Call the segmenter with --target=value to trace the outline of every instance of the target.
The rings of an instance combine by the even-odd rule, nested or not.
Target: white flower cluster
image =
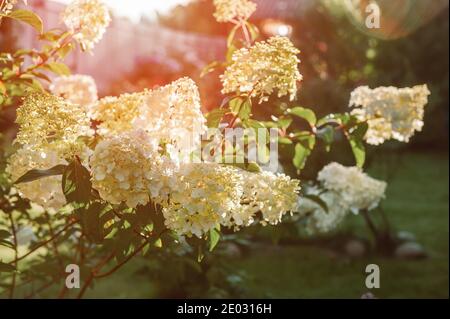
[[[85,50],[91,51],[96,43],[100,41],[108,26],[111,21],[111,18],[107,6],[98,0],[75,0],[68,5],[63,13],[63,21],[69,30],[74,33],[74,37]]]
[[[89,148],[79,138],[92,136],[89,118],[82,108],[59,97],[44,93],[32,93],[26,97],[23,103],[17,110],[17,117],[16,121],[19,125],[19,130],[15,142],[20,143],[20,148],[9,158],[6,170],[13,182],[30,170],[35,169],[49,169],[57,165],[68,163],[65,159],[76,155],[86,162],[90,152]],[[61,176],[51,176],[30,182],[18,184],[16,187],[22,197],[27,198],[47,209],[60,209],[66,202],[61,186]]]
[[[98,133],[103,136],[113,136],[120,133],[136,129],[143,129],[154,138],[162,142],[172,144],[182,151],[191,152],[200,142],[200,135],[206,131],[206,120],[201,111],[200,99],[198,89],[194,81],[186,77],[154,90],[147,90],[143,92],[130,94],[124,94],[118,97],[107,97],[99,100],[93,107],[92,118],[100,123],[98,127]]]
[[[23,145],[10,159],[7,170],[14,181],[31,169],[47,169],[59,164],[67,164],[66,160],[75,155],[80,156],[91,172],[93,188],[97,190],[101,198],[112,204],[124,203],[131,208],[151,202],[161,206],[166,226],[179,234],[202,237],[211,230],[221,225],[235,229],[248,226],[258,219],[264,224],[277,224],[285,213],[295,211],[298,199],[299,181],[291,179],[286,175],[267,172],[251,173],[232,166],[215,163],[193,163],[186,161],[195,146],[201,142],[201,134],[206,130],[205,119],[201,111],[198,89],[191,79],[183,78],[159,89],[101,99],[90,106],[90,114],[96,127],[98,139],[92,154],[84,151],[88,148],[85,140],[79,137],[92,135],[90,118],[83,108],[60,97],[43,93],[29,95],[18,110],[17,122],[21,126],[16,140]],[[61,187],[61,176],[53,176],[18,185],[19,194],[46,208],[60,209],[66,202]],[[184,143],[190,133],[194,143]]]
[[[251,217],[259,211],[262,213],[262,224],[268,223],[274,225],[280,222],[282,217],[285,213],[295,211],[298,198],[299,184],[298,180],[293,180],[288,176],[284,174],[276,174],[266,171],[257,174],[248,172],[244,172],[244,202],[247,202],[247,207],[243,207]]]
[[[317,178],[327,190],[336,192],[340,197],[344,205],[349,208],[352,212],[356,213],[360,210],[371,210],[377,207],[381,199],[385,197],[385,190],[387,185],[384,181],[380,181],[370,177],[357,167],[346,167],[338,163],[334,162],[325,166],[319,173]]]
[[[47,209],[58,209],[65,205],[66,201],[61,186],[61,176],[52,176],[25,183],[20,183],[15,186],[19,193],[19,195],[32,201]],[[58,154],[53,151],[38,151],[25,145],[21,148],[9,158],[6,172],[11,176],[11,180],[15,181],[31,169],[47,169],[60,164],[68,164]]]
[[[66,158],[76,155],[81,156],[86,151],[84,143],[80,142],[80,137],[86,136],[90,136],[94,133],[90,127],[90,121],[85,111],[77,105],[71,103],[60,97],[45,93],[32,93],[27,96],[22,104],[17,110],[17,116],[16,121],[19,125],[19,131],[15,140],[22,145],[27,145],[38,152],[55,152],[62,158]]]
[[[351,94],[349,105],[358,108],[352,109],[352,114],[356,116],[359,120],[368,122],[369,127],[365,137],[367,143],[375,145],[382,144],[385,140],[394,139],[403,142],[408,142],[413,135],[415,131],[421,131],[423,125],[424,107],[427,103],[430,92],[426,85],[420,85],[410,88],[380,87],[374,89],[364,86],[356,88]]]
[[[247,0],[214,0],[214,4],[216,9],[214,16],[218,22],[235,22],[241,20],[247,20],[253,13],[256,9],[256,5],[254,2]]]
[[[49,88],[51,92],[55,95],[62,97],[71,103],[79,105],[83,107],[87,113],[89,111],[91,106],[97,101],[98,97],[97,92],[97,88],[94,80],[91,76],[85,75],[75,74],[77,75],[63,76],[54,79],[51,84]]]
[[[334,162],[325,166],[319,173],[317,178],[322,184],[322,188],[314,187],[307,187],[305,194],[319,197],[327,206],[327,211],[317,202],[307,196],[299,198],[297,211],[300,218],[306,217],[306,228],[309,233],[322,233],[331,231],[339,225],[350,212],[357,214],[360,210],[371,210],[377,207],[379,203],[385,196],[386,183],[372,178],[363,172],[357,167],[346,167],[340,164]]]
[[[258,212],[262,215],[261,224],[277,224],[285,213],[296,209],[298,197],[299,182],[282,174],[276,175],[268,172],[258,173],[247,172],[235,167],[212,163],[191,163],[182,165],[176,186],[171,192],[168,204],[164,206],[163,210],[166,226],[180,234],[202,236],[209,231],[221,225],[236,229],[251,225],[254,221]]]
[[[93,187],[98,190],[101,197],[109,202],[113,204],[119,204],[124,201],[130,207],[134,207],[147,204],[151,199],[158,203],[167,202],[168,190],[171,180],[178,169],[178,164],[176,160],[171,158],[169,154],[160,154],[158,140],[152,140],[143,130],[139,130],[124,133],[101,141],[96,147],[93,155],[90,159],[90,165],[92,169],[93,183]]]
[[[322,191],[318,188],[310,187],[305,194],[317,196],[327,205],[327,210],[326,210],[314,200],[304,197],[299,198],[298,209],[299,216],[303,217],[307,217],[306,222],[306,229],[310,234],[323,233],[329,232],[338,226],[344,219],[347,215],[349,211],[337,193],[333,191]]]
[[[297,56],[300,51],[296,48],[288,38],[277,36],[270,38],[266,41],[257,42],[251,48],[242,48],[234,52],[232,58],[232,62],[226,69],[221,78],[223,86],[222,93],[243,93],[250,94],[251,97],[260,97],[260,102],[267,100],[276,88],[278,91],[278,97],[289,95],[291,100],[295,98],[297,91],[297,82],[301,80],[302,76],[297,68],[300,61]]]

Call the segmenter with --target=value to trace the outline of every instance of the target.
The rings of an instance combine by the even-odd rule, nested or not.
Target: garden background
[[[289,224],[279,227],[253,227],[220,242],[218,248],[199,264],[179,254],[158,253],[134,260],[125,267],[87,292],[86,297],[209,297],[328,298],[333,297],[358,298],[369,291],[365,286],[365,266],[372,263],[379,264],[381,271],[381,288],[370,291],[378,298],[448,298],[448,236],[449,232],[448,181],[448,58],[449,38],[448,1],[406,0],[382,1],[382,29],[376,32],[368,31],[340,1],[289,0],[279,1],[257,0],[258,9],[252,19],[266,37],[277,34],[288,35],[301,52],[300,70],[304,78],[298,96],[298,104],[313,108],[318,116],[347,110],[350,91],[359,85],[404,87],[426,83],[432,93],[425,114],[423,131],[416,134],[409,144],[386,143],[375,150],[368,148],[366,169],[371,176],[388,182],[386,197],[382,204],[386,215],[395,231],[405,238],[413,237],[423,250],[418,258],[386,257],[371,251],[372,238],[360,216],[349,216],[344,223],[331,233],[313,237],[300,233]],[[90,56],[76,52],[67,62],[73,73],[89,74],[95,78],[101,96],[137,91],[168,83],[182,76],[190,76],[198,83],[205,113],[220,105],[220,82],[215,72],[200,78],[201,69],[211,60],[224,58],[228,28],[216,23],[212,15],[214,9],[211,1],[194,1],[156,16],[133,21],[123,17],[115,17],[104,38]],[[36,36],[31,28],[6,21],[0,26],[0,51],[12,51],[19,48],[37,45]],[[351,152],[344,152],[347,143],[338,143],[328,155],[318,148],[311,156],[307,169],[302,171],[301,180],[313,178],[330,159],[352,165]],[[59,12],[65,7],[58,2],[30,0],[29,5],[42,16],[47,28],[59,25]],[[0,125],[4,150],[10,144],[16,130],[11,120],[14,114],[2,114]],[[254,112],[263,119],[273,101],[269,100]],[[287,155],[282,162],[285,172],[296,174]],[[51,291],[43,293],[42,297],[53,295]],[[0,248],[0,256],[8,252]]]

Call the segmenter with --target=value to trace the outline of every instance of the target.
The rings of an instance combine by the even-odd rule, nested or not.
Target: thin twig
[[[14,260],[15,260],[13,264],[15,268],[15,269],[12,276],[12,280],[10,292],[9,297],[11,300],[14,296],[14,292],[16,283],[17,270],[18,262],[18,254],[17,241],[17,237],[15,225],[14,220],[12,216],[12,212],[10,212],[9,216],[12,230],[14,247],[15,255]]]
[[[60,231],[56,232],[54,236],[53,236],[47,240],[38,244],[38,245],[31,250],[25,254],[19,257],[17,257],[9,264],[13,264],[20,260],[21,260],[33,253],[40,248],[46,245],[55,239],[65,231],[72,226],[78,222],[78,220],[74,220],[68,224],[62,229]]]
[[[94,277],[97,278],[101,278],[110,275],[119,269],[130,260],[140,252],[148,243],[148,240],[141,245],[131,254],[120,263],[118,264],[110,270],[104,273],[100,274],[95,274]]]

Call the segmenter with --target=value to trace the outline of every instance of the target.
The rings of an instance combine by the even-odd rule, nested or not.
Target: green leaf
[[[225,163],[223,164],[233,166],[247,171],[255,173],[258,173],[262,171],[260,166],[255,162],[243,163],[236,163],[236,159],[235,161],[234,159],[232,163]]]
[[[277,121],[277,126],[282,129],[286,130],[291,124],[293,120],[291,117],[280,117]]]
[[[363,139],[368,129],[368,123],[364,122],[360,123],[359,122],[353,130],[351,130],[350,134],[354,137],[361,140]]]
[[[51,82],[50,78],[46,75],[40,72],[34,72],[33,75],[50,83]]]
[[[58,54],[60,58],[60,59],[64,59],[72,50],[74,47],[72,43],[68,43],[60,49],[58,50]]]
[[[6,93],[6,87],[2,81],[0,81],[0,94],[5,95]]]
[[[335,131],[333,127],[329,125],[326,126],[318,130],[317,131],[317,136],[324,141],[325,145],[327,151],[329,151],[332,143],[333,143],[334,139],[334,131]]]
[[[79,216],[80,224],[82,228],[84,235],[91,241],[98,244],[102,243],[105,237],[108,235],[111,230],[104,227],[105,223],[113,219],[114,215],[112,211],[106,209],[106,205],[102,203],[96,202],[94,202],[87,205],[89,206],[77,208],[76,212]]]
[[[227,112],[229,110],[221,108],[216,108],[208,113],[206,116],[207,122],[207,126],[210,128],[217,128],[219,125],[223,117]]]
[[[4,239],[0,239],[0,246],[9,247],[7,248],[14,249],[14,245],[13,243],[9,241]]]
[[[252,108],[251,102],[250,99],[238,96],[231,99],[228,104],[232,113],[234,114],[243,121],[245,121],[249,119],[251,114]]]
[[[65,165],[58,165],[46,170],[39,170],[37,169],[31,170],[27,172],[15,181],[15,184],[30,182],[38,179],[50,176],[60,175],[63,174],[63,173],[67,166]]]
[[[311,153],[315,145],[315,136],[313,135],[303,135],[305,136],[296,137],[300,140],[299,141],[295,146],[293,161],[294,166],[298,169],[296,170],[299,171],[303,169],[306,163],[307,158]]]
[[[158,248],[162,248],[163,244],[161,238],[157,238],[153,245],[153,246]]]
[[[309,194],[304,194],[303,197],[306,198],[307,198],[312,201],[319,205],[327,214],[328,212],[328,205],[319,197],[321,196]]]
[[[66,198],[67,202],[85,203],[90,200],[92,187],[89,171],[83,166],[78,158],[75,158],[66,168],[63,173],[62,184],[63,192]]]
[[[15,267],[9,264],[4,263],[0,261],[0,272],[11,272],[15,271]]]
[[[305,165],[306,161],[307,158],[310,153],[310,150],[300,143],[295,144],[295,153],[293,159],[293,163],[295,167],[299,170],[303,169]]]
[[[362,122],[364,123],[358,123],[352,131],[348,133],[348,139],[354,155],[357,167],[363,167],[365,160],[365,149],[363,139],[367,131],[368,127],[368,123]]]
[[[247,26],[251,36],[252,41],[254,41],[258,38],[260,33],[257,27],[251,23],[247,21],[245,21],[246,26]]]
[[[43,24],[42,20],[39,16],[32,12],[27,10],[19,9],[14,11],[13,11],[7,15],[7,17],[23,22],[33,27],[37,32],[42,33],[43,31]]]
[[[355,158],[356,164],[359,167],[363,167],[365,160],[365,148],[363,143],[362,140],[349,136],[349,140],[352,151]]]
[[[262,171],[261,170],[260,166],[256,163],[255,162],[251,162],[246,165],[246,170],[250,172],[258,173]]]
[[[315,140],[316,142],[315,135],[307,131],[302,131],[294,134],[294,137],[300,142],[307,148],[312,151],[315,145]]]
[[[50,62],[45,65],[45,68],[58,75],[70,75],[71,73],[71,72],[69,68],[66,64],[58,62]]]
[[[279,137],[278,139],[278,143],[281,144],[293,144],[292,140],[287,137]]]
[[[215,229],[211,229],[209,233],[209,250],[211,253],[218,243],[220,239],[220,235],[219,231]]]
[[[317,121],[315,113],[311,110],[306,108],[300,107],[295,107],[293,108],[288,110],[289,113],[301,118],[302,118],[307,121],[310,125],[312,127],[314,127]]]
[[[9,238],[12,236],[11,233],[10,233],[6,230],[2,230],[4,229],[0,230],[0,239],[4,239]]]
[[[266,128],[264,123],[260,121],[252,119],[247,119],[245,122],[246,127],[249,127],[257,129],[260,128]]]

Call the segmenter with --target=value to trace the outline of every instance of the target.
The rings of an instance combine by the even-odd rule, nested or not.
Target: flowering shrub
[[[313,110],[293,104],[301,76],[298,67],[298,51],[287,37],[275,37],[257,43],[258,31],[247,19],[256,9],[255,4],[248,0],[214,1],[217,7],[216,20],[235,24],[228,39],[227,61],[210,63],[205,69],[203,75],[216,68],[224,68],[222,93],[227,94],[221,106],[204,116],[196,83],[188,78],[182,78],[157,89],[97,99],[95,84],[90,77],[79,75],[69,76],[67,67],[59,61],[78,43],[82,49],[90,51],[101,38],[110,20],[107,8],[97,0],[74,0],[62,15],[68,31],[53,31],[41,34],[41,40],[50,42],[43,51],[21,50],[12,55],[2,55],[1,91],[3,108],[14,105],[13,97],[20,99],[16,120],[19,130],[14,143],[18,150],[9,158],[6,172],[9,182],[2,186],[0,244],[14,250],[14,258],[8,262],[0,261],[0,271],[9,295],[13,297],[17,283],[40,281],[44,286],[54,283],[63,285],[59,297],[65,296],[67,288],[62,282],[65,277],[65,265],[75,263],[80,266],[83,283],[77,297],[82,297],[92,282],[114,272],[135,256],[186,241],[197,251],[199,260],[217,245],[224,227],[234,231],[259,223],[276,225],[289,213],[308,218],[307,227],[313,231],[329,231],[350,212],[366,211],[375,208],[384,196],[386,184],[368,177],[362,170],[365,158],[364,141],[377,144],[389,138],[406,141],[421,125],[428,92],[425,85],[409,89],[377,89],[359,88],[352,94],[350,104],[357,107],[349,113],[327,115],[319,120]],[[284,174],[263,171],[259,164],[266,163],[251,156],[236,160],[243,149],[268,155],[272,132],[278,135],[276,143],[292,146],[293,162],[299,173],[306,164],[309,155],[318,143],[330,149],[336,134],[343,134],[349,141],[357,167],[348,168],[334,162],[323,168],[318,177],[319,184],[300,195],[300,181]],[[245,138],[243,148],[234,147],[224,155],[218,151],[228,148],[222,134],[215,135],[214,161],[210,161],[200,152],[210,129],[221,132],[231,129],[256,130],[256,135]],[[292,105],[275,110],[271,121],[259,121],[253,117],[251,109],[275,93],[280,97],[288,94]],[[32,227],[35,234],[24,255],[19,255],[20,231],[24,227]],[[41,32],[42,22],[33,13],[22,10],[32,24]],[[309,129],[299,131],[290,128],[293,121],[304,121]],[[389,135],[378,137],[380,122],[390,128]],[[37,256],[31,263],[21,264],[21,260],[35,252]],[[41,71],[50,71],[61,76],[52,81]],[[40,80],[51,82],[48,93],[40,84]],[[1,17],[14,18],[14,11],[8,9]],[[33,64],[25,65],[24,56],[32,57]],[[264,142],[254,147],[255,140]]]

